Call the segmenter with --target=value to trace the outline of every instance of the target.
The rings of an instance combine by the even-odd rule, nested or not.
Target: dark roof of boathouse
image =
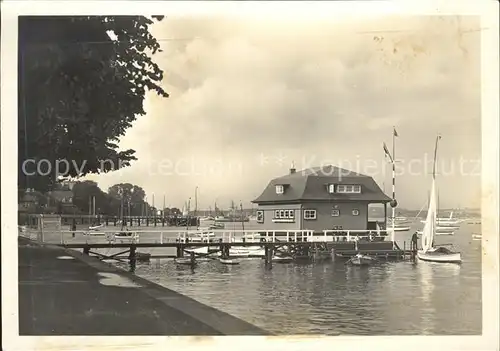
[[[388,202],[392,199],[385,194],[371,177],[341,168],[330,165],[329,166],[309,168],[301,171],[293,172],[281,177],[271,180],[260,196],[251,202],[258,204],[271,203],[293,203],[309,201],[358,201],[381,202]],[[330,184],[361,185],[361,193],[329,193],[327,187]],[[285,185],[284,194],[276,194],[276,185]]]

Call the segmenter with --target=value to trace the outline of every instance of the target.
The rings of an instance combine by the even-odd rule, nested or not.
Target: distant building
[[[263,230],[314,230],[315,234],[326,230],[370,230],[375,230],[377,226],[376,221],[369,221],[369,204],[379,204],[384,209],[383,226],[386,227],[386,204],[392,200],[385,194],[371,177],[333,166],[317,167],[298,172],[292,167],[288,175],[271,180],[260,196],[252,202],[258,204],[257,215],[257,222],[261,225]]]
[[[41,193],[34,191],[34,189],[27,189],[24,193],[19,196],[18,203],[18,211],[21,212],[35,212],[39,204],[39,197],[42,196]]]
[[[65,186],[60,190],[54,190],[47,193],[47,196],[48,208],[52,209],[52,211],[67,213],[75,212],[76,208],[73,203],[73,191],[68,189],[70,188]]]

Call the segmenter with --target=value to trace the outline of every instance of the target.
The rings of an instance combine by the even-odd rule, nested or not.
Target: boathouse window
[[[271,220],[274,222],[294,222],[294,210],[275,210],[275,215],[273,219]]]
[[[308,220],[312,220],[316,219],[316,210],[304,210],[304,219]]]
[[[257,222],[260,223],[264,223],[264,211],[260,210],[258,211],[257,212]]]
[[[294,217],[293,210],[275,210],[275,219],[293,219]]]
[[[358,209],[353,209],[352,212],[353,217],[354,216],[358,216],[360,212],[359,211]]]
[[[333,217],[337,217],[340,216],[340,210],[336,209],[332,209],[332,215]]]
[[[284,192],[284,186],[282,185],[276,185],[275,190],[276,188],[276,194],[283,194]]]
[[[337,193],[361,193],[361,186],[359,185],[337,185]]]

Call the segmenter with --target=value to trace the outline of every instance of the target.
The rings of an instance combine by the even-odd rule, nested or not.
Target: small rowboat
[[[240,264],[240,260],[232,258],[233,259],[227,258],[219,258],[219,260],[222,264],[231,265],[236,265]]]
[[[291,263],[293,261],[293,257],[289,256],[275,256],[272,258],[272,262],[279,263]]]
[[[348,264],[359,266],[366,266],[371,265],[377,262],[377,260],[369,256],[360,254],[357,254],[357,255],[353,257],[345,263]]]
[[[191,258],[175,258],[174,261],[176,264],[181,265],[186,265],[193,266],[197,264],[197,262],[193,260],[192,262]]]
[[[476,233],[472,234],[472,239],[475,240],[480,240],[478,241],[482,240],[482,234],[474,234]]]

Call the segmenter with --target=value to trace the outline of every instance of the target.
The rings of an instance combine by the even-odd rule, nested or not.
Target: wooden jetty
[[[227,259],[231,257],[230,253],[231,247],[260,247],[264,252],[263,257],[268,265],[272,264],[274,255],[284,255],[292,257],[296,260],[309,260],[313,261],[340,258],[349,258],[359,253],[389,260],[404,260],[412,253],[401,249],[397,244],[390,241],[384,241],[385,235],[368,231],[324,231],[322,235],[308,230],[269,231],[255,230],[232,230],[190,231],[167,230],[163,231],[133,231],[133,237],[139,239],[127,241],[113,240],[109,231],[99,238],[94,231],[80,231],[84,238],[84,242],[72,242],[65,237],[71,233],[73,239],[74,232],[61,230],[59,246],[74,249],[82,249],[85,254],[93,254],[103,259],[122,259],[124,254],[128,254],[128,260],[135,263],[139,258],[138,248],[175,248],[175,255],[162,255],[163,258],[184,258],[186,254],[194,261],[200,258],[219,258]],[[111,255],[97,252],[96,249],[113,249],[124,249]],[[194,250],[198,248],[207,248],[204,250]]]
[[[199,218],[192,216],[123,216],[123,226],[153,227],[180,226],[187,226],[194,227],[200,224]],[[122,226],[122,221],[119,216],[99,215],[69,214],[57,215],[61,220],[61,225],[102,225],[118,227]],[[24,222],[31,225],[36,225],[40,214],[27,214],[25,217]]]

